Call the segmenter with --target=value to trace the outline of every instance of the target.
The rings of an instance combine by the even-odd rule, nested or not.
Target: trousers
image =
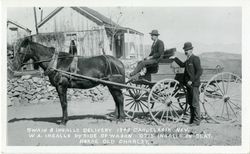
[[[157,63],[158,63],[156,59],[147,59],[149,60],[145,60],[139,61],[136,67],[133,72],[130,73],[131,76],[134,76],[135,75],[142,70],[143,67]]]
[[[187,101],[190,106],[190,123],[197,123],[199,124],[201,119],[200,115],[200,111],[199,96],[199,88],[196,86],[187,86]]]

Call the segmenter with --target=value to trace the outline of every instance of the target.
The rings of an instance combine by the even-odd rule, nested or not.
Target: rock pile
[[[34,104],[41,102],[51,101],[58,100],[59,98],[57,93],[55,87],[51,86],[51,85],[47,78],[35,77],[30,76],[32,75],[28,75],[24,76],[20,77],[22,78],[17,78],[9,79],[8,82],[7,89],[8,99],[10,100],[9,105],[21,103],[23,104],[27,103]],[[85,90],[79,89],[68,89],[67,94],[67,98],[68,100],[84,98],[90,98],[93,102],[102,101],[103,101],[104,97],[104,92],[106,87],[104,87],[100,85],[100,86],[90,89]]]

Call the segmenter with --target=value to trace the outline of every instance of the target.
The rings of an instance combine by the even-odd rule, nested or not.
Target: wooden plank
[[[174,79],[175,78],[175,74],[151,74],[151,81],[153,82],[157,82],[164,79]]]

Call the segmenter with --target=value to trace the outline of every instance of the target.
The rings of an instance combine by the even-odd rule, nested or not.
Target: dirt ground
[[[61,115],[61,109],[59,101],[39,103],[40,104],[30,104],[14,105],[8,107],[7,142],[9,146],[68,146],[76,145],[80,146],[99,145],[153,145],[241,145],[241,124],[236,122],[229,124],[218,124],[202,120],[201,125],[197,127],[191,127],[183,123],[173,124],[164,127],[158,126],[153,122],[146,119],[133,119],[135,120],[126,119],[125,122],[118,122],[111,117],[115,107],[111,95],[107,95],[104,102],[93,102],[87,99],[81,100],[70,100],[68,106],[69,120],[66,126],[58,125]]]

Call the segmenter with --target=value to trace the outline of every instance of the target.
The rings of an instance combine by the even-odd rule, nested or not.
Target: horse
[[[60,124],[65,126],[68,120],[67,103],[67,89],[69,88],[88,89],[99,85],[100,83],[93,81],[85,79],[77,79],[69,77],[64,75],[59,71],[52,70],[50,71],[46,70],[50,67],[50,58],[51,60],[55,52],[55,48],[51,47],[47,47],[43,45],[33,41],[29,38],[25,38],[18,47],[16,52],[14,56],[13,67],[15,70],[19,70],[25,63],[31,59],[33,60],[34,68],[37,69],[40,67],[45,71],[49,72],[47,74],[49,78],[51,85],[55,87],[59,97],[61,105],[62,111],[62,116]],[[75,73],[82,75],[99,79],[105,78],[107,80],[124,84],[125,82],[125,68],[122,62],[116,58],[112,56],[108,55],[98,55],[100,56],[87,57],[77,56],[77,60]],[[124,121],[125,116],[124,109],[124,99],[121,87],[116,86],[112,85],[104,85],[107,86],[112,96],[115,103],[115,116],[118,121]],[[75,56],[69,53],[63,52],[58,52],[58,56],[56,68],[64,71],[71,72],[70,67],[73,60]],[[116,74],[120,76],[118,80],[115,76],[111,78],[106,78],[111,75]]]

